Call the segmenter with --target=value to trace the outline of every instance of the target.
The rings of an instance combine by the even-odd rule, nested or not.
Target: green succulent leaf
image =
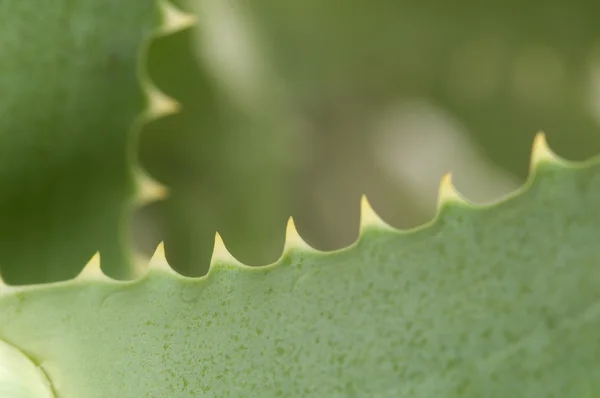
[[[414,231],[398,231],[382,223],[365,208],[360,237],[354,245],[335,252],[318,252],[306,246],[290,226],[285,252],[276,264],[251,269],[236,262],[217,240],[209,273],[201,278],[184,278],[171,270],[159,249],[146,276],[134,281],[115,282],[93,273],[93,264],[76,280],[56,284],[4,289],[0,297],[0,338],[26,353],[47,373],[59,398],[220,397],[473,397],[596,397],[600,392],[600,285],[598,237],[600,230],[600,161],[572,164],[551,158],[540,142],[534,155],[535,171],[525,189],[495,204],[477,208],[461,200],[446,182],[442,187],[440,211],[434,221]]]
[[[196,50],[203,45],[205,30],[203,24],[199,20],[194,27],[156,39],[149,46],[146,60],[149,78],[161,91],[177,99],[181,106],[180,112],[146,124],[141,131],[140,158],[147,170],[170,188],[170,196],[165,202],[151,204],[147,213],[162,224],[168,257],[176,270],[187,276],[200,276],[206,273],[215,232],[219,230],[230,242],[232,251],[251,263],[263,263],[275,260],[286,213],[286,166],[279,160],[289,151],[284,134],[276,128],[276,119],[280,114],[269,114],[275,107],[257,112],[232,94],[230,88],[208,67],[207,55]],[[182,11],[190,12],[194,11],[182,0],[174,4]]]
[[[4,398],[54,398],[50,383],[41,369],[19,350],[0,340],[0,396]]]
[[[137,74],[140,48],[155,33],[158,22],[156,0],[123,2],[119,0],[46,0],[24,1],[0,0],[0,184],[3,188],[0,194],[0,263],[4,280],[18,284],[48,282],[73,278],[91,255],[100,249],[106,261],[106,273],[118,278],[130,277],[131,266],[122,225],[127,202],[132,198],[134,188],[130,165],[130,130],[144,107],[144,99]]]

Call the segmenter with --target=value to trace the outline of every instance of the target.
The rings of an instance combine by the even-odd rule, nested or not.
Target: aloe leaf
[[[169,187],[169,199],[154,205],[146,214],[161,224],[161,240],[165,240],[167,256],[175,269],[184,275],[199,276],[207,272],[215,231],[219,230],[230,243],[233,252],[249,264],[259,264],[276,260],[289,205],[286,164],[282,160],[291,149],[287,144],[285,132],[277,129],[279,114],[269,115],[275,107],[254,109],[231,94],[231,89],[208,68],[207,54],[197,54],[196,48],[203,46],[204,26],[200,20],[193,27],[154,40],[148,48],[147,59],[148,78],[164,93],[176,99],[180,105],[180,111],[170,116],[158,119],[144,126],[141,133],[140,158],[145,168],[155,177]],[[184,1],[173,2],[183,12],[193,11]]]
[[[364,201],[360,239],[350,247],[334,252],[318,252],[305,245],[290,222],[283,256],[276,264],[249,269],[234,260],[218,236],[209,273],[201,278],[183,278],[170,269],[160,246],[146,275],[133,282],[112,281],[100,274],[96,257],[76,280],[47,285],[3,289],[0,298],[0,338],[30,356],[49,377],[58,398],[167,396],[172,397],[262,396],[342,397],[355,396],[402,397],[593,397],[600,393],[599,318],[598,303],[600,287],[598,237],[600,222],[600,161],[572,165],[553,156],[538,135],[533,176],[522,190],[493,205],[478,208],[464,201],[446,178],[441,186],[439,213],[431,223],[412,231],[400,231],[385,225]]]
[[[4,398],[55,398],[49,382],[43,373],[43,371],[25,355],[14,347],[4,342],[0,341],[0,395]]]
[[[132,271],[122,226],[127,205],[134,193],[134,182],[130,167],[130,130],[145,106],[137,72],[141,46],[155,33],[158,20],[156,0],[124,2],[117,0],[47,0],[25,1],[0,0],[0,184],[3,188],[0,194],[0,263],[4,279],[14,284],[48,282],[73,278],[81,269],[81,264],[99,249],[106,260],[106,273],[117,278],[129,277]]]

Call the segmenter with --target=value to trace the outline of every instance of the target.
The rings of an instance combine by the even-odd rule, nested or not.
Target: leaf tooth
[[[533,173],[538,166],[543,163],[554,162],[560,162],[561,160],[550,148],[548,145],[545,134],[542,132],[538,132],[535,137],[533,142],[530,165],[530,173]]]
[[[159,0],[158,4],[162,15],[162,25],[160,28],[159,33],[165,35],[173,33],[194,26],[198,20],[194,14],[184,12],[176,7],[167,0]]]
[[[366,229],[374,226],[380,228],[391,229],[391,227],[385,222],[382,219],[375,211],[369,201],[366,195],[362,195],[361,199],[360,210],[360,230],[361,232]]]
[[[215,237],[212,255],[210,264],[210,268],[214,268],[218,264],[237,265],[242,267],[246,267],[236,259],[228,250],[222,238],[218,232],[216,232]]]
[[[148,82],[145,83],[144,88],[148,102],[146,112],[146,119],[151,120],[156,119],[179,112],[181,106],[177,101],[165,94],[153,85]]]
[[[101,266],[101,260],[100,253],[97,251],[84,267],[80,273],[74,279],[84,280],[97,279],[111,279],[102,271]]]
[[[158,271],[172,273],[176,274],[176,273],[169,264],[166,258],[164,246],[164,242],[161,241],[158,245],[156,249],[149,262],[149,271]]]
[[[167,187],[158,182],[141,169],[137,168],[134,172],[135,183],[137,192],[134,200],[137,205],[143,205],[155,201],[165,199],[168,195],[169,191]]]
[[[311,246],[306,243],[297,230],[293,217],[289,217],[286,229],[284,249],[284,253],[290,251],[294,249],[313,250]]]
[[[452,177],[451,173],[446,173],[441,180],[438,197],[437,207],[438,211],[442,209],[446,204],[451,203],[459,203],[464,204],[468,203],[459,193],[453,184]]]

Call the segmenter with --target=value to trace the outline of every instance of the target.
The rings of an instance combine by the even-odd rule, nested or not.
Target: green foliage
[[[264,264],[276,259],[286,218],[285,209],[281,204],[287,202],[285,186],[286,168],[278,161],[289,148],[285,147],[280,132],[275,129],[275,115],[250,113],[206,70],[207,66],[194,49],[201,33],[191,28],[154,40],[148,51],[148,72],[152,80],[160,89],[181,103],[181,111],[173,115],[158,119],[144,127],[140,146],[141,160],[151,174],[169,186],[171,194],[166,202],[153,204],[150,210],[162,218],[168,255],[175,269],[186,275],[198,276],[206,273],[215,232],[219,230],[231,245],[235,254],[243,253],[247,263]]]
[[[121,2],[92,0],[62,1],[17,2],[2,0],[0,4],[2,45],[0,114],[1,120],[0,184],[11,187],[0,194],[0,262],[4,280],[17,284],[49,282],[73,278],[95,251],[100,251],[107,264],[106,274],[119,279],[131,278],[134,264],[126,229],[134,185],[129,164],[138,156],[137,131],[131,131],[144,106],[138,73],[139,52],[157,29],[158,14],[155,0],[146,0],[123,7]],[[217,228],[253,263],[259,264],[275,260],[286,215],[278,200],[285,168],[275,162],[284,150],[269,115],[252,115],[238,106],[206,71],[206,66],[194,58],[193,39],[197,31],[189,29],[152,40],[144,66],[160,88],[181,102],[181,113],[144,125],[140,159],[151,173],[171,187],[171,196],[166,202],[156,203],[166,231],[167,250],[176,269],[187,275],[202,275],[210,255],[212,239]]]
[[[600,222],[600,158],[572,164],[552,156],[540,134],[534,147],[531,178],[521,190],[489,206],[476,206],[461,199],[446,179],[441,186],[439,209],[433,222],[406,232],[383,223],[368,205],[362,207],[360,235],[355,243],[341,250],[319,251],[305,244],[290,221],[283,253],[278,260],[285,217],[310,195],[310,183],[298,184],[290,156],[296,149],[288,126],[298,113],[328,114],[339,99],[339,108],[359,109],[351,118],[330,128],[349,127],[348,140],[368,125],[365,121],[402,95],[426,96],[458,114],[474,130],[491,130],[483,139],[505,154],[526,154],[524,130],[532,134],[543,125],[586,132],[564,149],[579,158],[593,150],[595,124],[582,99],[587,94],[582,73],[596,29],[587,2],[575,4],[581,27],[569,38],[580,46],[562,43],[552,20],[563,8],[553,1],[537,20],[538,2],[520,10],[529,17],[516,18],[503,6],[481,9],[465,0],[457,4],[472,21],[461,25],[430,5],[352,0],[341,14],[315,0],[285,6],[258,1],[238,7],[248,21],[257,22],[266,60],[253,89],[235,91],[202,49],[211,33],[207,18],[192,5],[212,6],[211,0],[177,4],[203,18],[197,27],[189,30],[189,17],[161,1],[37,0],[33,2],[0,1],[0,184],[0,267],[6,284],[0,284],[0,393],[12,397],[196,397],[200,396],[323,397],[373,396],[392,397],[592,397],[600,394],[598,351],[598,252],[595,240]],[[548,81],[542,80],[531,103],[501,90],[482,100],[451,93],[440,71],[472,33],[479,37],[495,37],[519,53],[518,35],[558,42],[555,51],[573,61],[554,98],[539,101]],[[143,209],[162,219],[167,251],[160,245],[148,267],[140,271],[125,225],[132,209],[142,204],[140,164],[169,188],[170,196]],[[179,102],[180,112],[156,107],[161,96],[154,86]],[[463,95],[482,83],[452,78]],[[232,250],[230,255],[218,234],[209,260],[214,230],[219,230]],[[388,39],[374,42],[367,33],[379,29]],[[399,23],[398,14],[407,19],[418,16],[421,24]],[[102,256],[93,259],[80,274],[81,265],[97,251]],[[283,87],[260,80],[270,73]],[[494,17],[508,26],[482,23]],[[518,174],[518,162],[503,165]],[[508,124],[500,123],[506,113],[514,115]],[[299,27],[311,19],[311,32]],[[149,95],[144,113],[143,89]]]
[[[217,249],[210,272],[204,278],[186,279],[172,272],[159,252],[146,276],[134,282],[117,282],[85,276],[78,280],[5,292],[0,298],[0,336],[27,352],[56,383],[58,397],[128,397],[153,396],[186,397],[209,396],[318,397],[378,396],[387,397],[502,397],[522,395],[529,397],[591,397],[598,394],[598,293],[600,285],[596,239],[600,222],[600,165],[596,162],[583,166],[565,166],[553,162],[541,164],[531,185],[522,193],[492,206],[479,208],[454,200],[444,201],[435,222],[415,231],[401,232],[375,222],[365,227],[355,245],[332,253],[315,252],[298,244],[290,246],[275,265],[251,269],[237,264]]]
[[[0,261],[3,279],[18,284],[56,281],[74,277],[94,252],[100,250],[107,261],[106,273],[120,279],[130,275],[128,252],[124,246],[123,219],[127,202],[134,192],[130,166],[130,129],[143,109],[143,98],[136,72],[141,45],[156,31],[157,11],[154,0],[129,2],[124,6],[120,0],[52,0],[22,1],[0,0],[0,186],[4,187],[0,195]]]

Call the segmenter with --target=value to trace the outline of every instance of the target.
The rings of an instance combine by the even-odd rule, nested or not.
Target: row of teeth
[[[147,100],[146,111],[142,114],[138,123],[142,124],[179,112],[181,106],[177,101],[162,92],[152,84],[147,72],[143,69],[146,63],[142,61],[140,64],[140,81]],[[183,12],[175,7],[166,0],[157,0],[162,17],[162,23],[160,28],[155,33],[154,38],[165,36],[193,27],[196,23],[196,16]],[[145,172],[143,171],[141,167],[136,165],[134,168],[134,176],[136,183],[136,195],[134,201],[135,205],[142,205],[154,201],[164,199],[168,194],[168,189],[156,181]]]
[[[142,48],[142,55],[143,60],[139,63],[138,78],[146,99],[146,109],[135,122],[133,131],[140,131],[143,124],[179,112],[181,106],[177,101],[162,92],[153,85],[145,69],[145,56],[148,48]],[[165,199],[169,193],[168,188],[158,182],[145,172],[134,156],[132,171],[135,187],[135,193],[132,205],[139,207],[151,202]],[[162,19],[161,26],[154,32],[154,36],[147,44],[152,40],[190,28],[196,25],[196,17],[180,10],[174,6],[167,0],[156,0]],[[98,252],[88,263],[83,270],[75,279],[79,279],[88,276],[100,277],[112,280],[100,270],[100,258]],[[134,263],[139,264],[144,261],[148,265],[148,259],[138,253],[134,253]],[[0,292],[18,288],[4,284],[0,275]],[[162,243],[156,253],[162,251]]]
[[[144,76],[140,79],[148,102],[147,109],[139,122],[143,123],[170,115],[178,112],[180,108],[179,103],[162,92],[152,85],[145,71],[140,71]],[[172,5],[166,0],[157,0],[163,17],[163,24],[154,37],[165,36],[194,26],[196,22],[195,16],[183,12]],[[140,205],[165,198],[168,194],[168,189],[146,174],[139,166],[134,166],[134,173],[137,189],[134,205]],[[532,151],[530,167],[530,176],[538,165],[546,162],[564,163],[565,161],[552,152],[548,146],[544,133],[539,132],[535,137]],[[240,262],[229,253],[218,231],[215,238],[209,273],[221,264],[246,268],[250,268]],[[445,204],[456,203],[468,204],[467,200],[457,191],[453,184],[451,174],[447,173],[441,180],[438,199],[438,213]],[[361,202],[361,220],[360,225],[361,231],[374,226],[380,229],[394,230],[394,228],[385,223],[372,208],[367,198],[363,196]],[[303,240],[297,231],[292,216],[287,223],[285,244],[283,254],[293,250],[316,251]],[[183,277],[172,269],[166,260],[163,243],[161,241],[151,259],[145,261],[145,272],[166,272]],[[74,280],[102,279],[118,282],[104,274],[100,265],[100,254],[96,253]],[[12,289],[12,287],[4,285],[4,289]]]
[[[532,153],[530,171],[531,176],[538,164],[551,162],[556,163],[565,162],[549,149],[543,133],[538,133],[535,138]],[[227,264],[227,266],[237,266],[243,268],[252,268],[238,261],[227,249],[221,237],[217,231],[215,238],[209,273],[221,264]],[[441,181],[438,199],[438,212],[448,203],[471,204],[459,194],[452,182],[451,174],[446,174]],[[363,196],[361,202],[361,218],[360,227],[361,231],[370,228],[375,227],[379,229],[396,230],[381,219],[378,214],[374,211],[367,198]],[[299,234],[295,226],[294,220],[291,216],[287,224],[285,244],[283,254],[293,250],[316,251],[305,242]],[[161,242],[149,262],[147,269],[153,272],[166,272],[181,276],[172,269],[166,260],[163,243]],[[100,255],[96,254],[75,279],[111,279],[100,270]]]

